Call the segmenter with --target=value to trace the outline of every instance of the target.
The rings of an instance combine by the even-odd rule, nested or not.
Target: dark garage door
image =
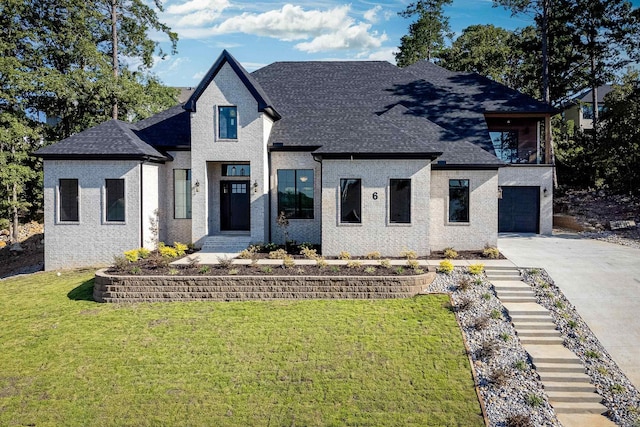
[[[502,197],[499,201],[499,232],[539,233],[539,210],[540,202],[539,195],[540,187],[535,187],[502,186]]]

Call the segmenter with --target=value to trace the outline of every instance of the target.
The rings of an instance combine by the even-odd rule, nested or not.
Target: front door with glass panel
[[[250,230],[250,204],[249,181],[246,180],[242,181],[221,181],[220,203],[221,230],[225,231],[236,230]]]

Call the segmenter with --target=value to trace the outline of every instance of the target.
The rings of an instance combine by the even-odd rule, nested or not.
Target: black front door
[[[249,181],[221,181],[220,200],[221,203],[220,208],[221,230],[250,230],[250,204]]]

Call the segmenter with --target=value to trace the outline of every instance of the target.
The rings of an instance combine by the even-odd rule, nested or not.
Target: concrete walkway
[[[640,297],[640,250],[624,246],[583,238],[576,234],[564,233],[551,236],[529,235],[499,235],[498,246],[501,252],[519,267],[540,267],[546,270],[602,344],[635,386],[640,388]]]

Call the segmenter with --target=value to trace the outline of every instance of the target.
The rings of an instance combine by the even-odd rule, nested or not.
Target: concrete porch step
[[[504,296],[500,294],[498,294],[498,298],[504,303],[505,302],[516,303],[534,303],[538,301],[534,295],[530,295],[508,296]]]
[[[577,402],[581,403],[592,402],[599,403],[602,401],[602,397],[598,394],[594,392],[576,391],[547,391],[547,395],[550,401],[557,402]]]
[[[510,314],[511,319],[514,324],[531,323],[543,324],[544,323],[553,323],[549,314],[541,314],[537,315],[525,314],[523,315],[511,313]]]
[[[527,303],[517,303],[503,302],[504,307],[508,310],[510,316],[513,318],[514,314],[516,316],[522,315],[529,316],[547,316],[547,319],[551,319],[549,311],[540,305],[536,303],[531,302]]]
[[[556,363],[542,362],[534,363],[534,367],[539,374],[546,373],[579,373],[584,374],[586,369],[584,367],[577,358],[575,361],[568,363]],[[585,375],[588,380],[589,377]]]
[[[516,320],[512,322],[517,330],[527,331],[536,330],[556,330],[556,326],[553,322],[541,320],[542,321],[526,321]]]
[[[545,372],[537,371],[544,385],[548,382],[554,383],[558,382],[569,383],[573,383],[590,384],[590,377],[584,373],[571,371],[567,372]]]
[[[250,235],[245,234],[226,234],[222,235],[216,235],[207,237],[202,246],[201,252],[220,253],[235,253],[240,252],[245,249],[250,245],[252,240]]]
[[[564,414],[568,413],[573,414],[602,414],[606,412],[607,408],[601,404],[596,402],[559,402],[550,400],[551,406],[555,409],[556,413],[560,414]]]
[[[545,336],[541,337],[530,337],[524,336],[526,337],[519,336],[521,343],[525,345],[527,344],[538,345],[562,345],[564,341],[560,336],[556,337],[549,337]]]
[[[545,391],[550,392],[576,392],[595,393],[595,387],[591,384],[583,383],[557,382],[549,381],[544,383],[544,387]]]
[[[522,338],[523,337],[561,337],[560,332],[554,329],[548,330],[527,330],[519,328],[517,330],[517,335]]]

